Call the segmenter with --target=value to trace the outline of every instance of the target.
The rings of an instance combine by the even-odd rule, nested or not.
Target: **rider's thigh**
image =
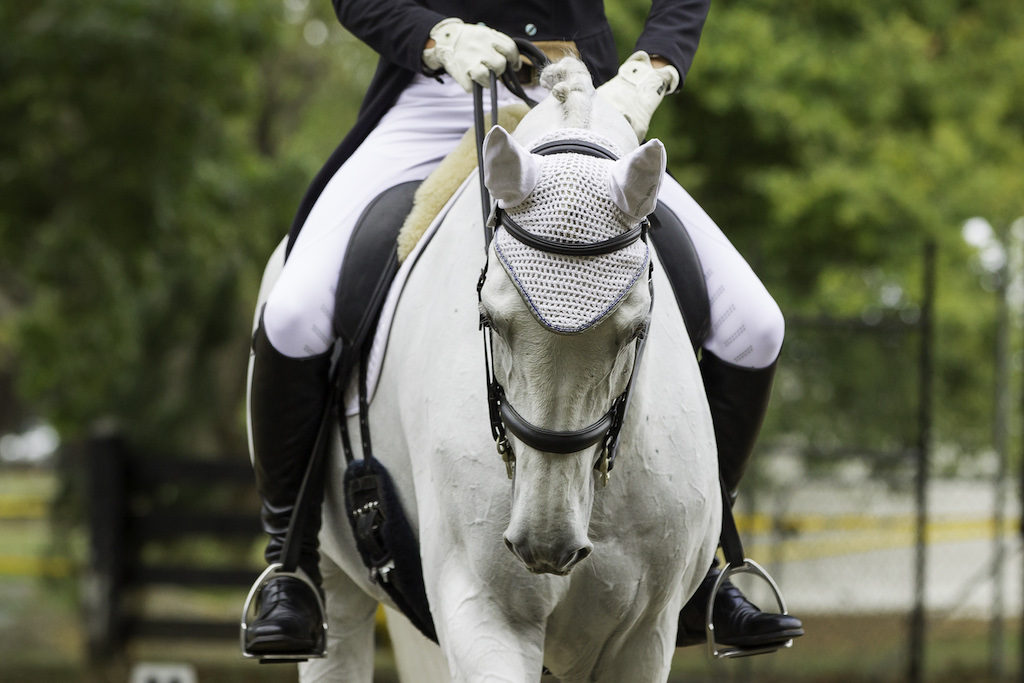
[[[313,206],[300,231],[279,278],[267,300],[264,321],[268,338],[278,351],[292,357],[306,357],[325,352],[333,342],[332,322],[337,282],[347,246],[358,218],[373,199],[386,189],[407,181],[423,179],[458,142],[465,130],[452,122],[452,117],[445,107],[418,107],[414,112],[408,106],[394,108],[332,177]]]
[[[702,264],[710,301],[711,329],[704,346],[722,360],[747,368],[763,368],[775,361],[781,349],[785,328],[783,316],[776,302],[749,265],[710,217],[674,179],[666,175],[663,180],[659,198],[676,214],[688,231]]]

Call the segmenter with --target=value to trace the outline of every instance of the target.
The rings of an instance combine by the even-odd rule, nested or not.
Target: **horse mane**
[[[586,129],[590,127],[591,114],[593,103],[594,88],[591,75],[583,62],[574,57],[565,57],[543,69],[540,79],[541,85],[550,91],[555,100],[560,104],[562,117],[567,127]]]

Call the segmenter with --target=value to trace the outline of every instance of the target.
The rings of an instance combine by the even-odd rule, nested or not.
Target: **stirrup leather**
[[[326,637],[328,627],[324,602],[317,587],[305,571],[298,567],[293,571],[285,570],[282,563],[271,563],[260,575],[251,587],[243,606],[240,624],[240,643],[243,656],[247,658],[259,658],[261,663],[288,662],[293,663],[326,656]],[[253,653],[247,648],[246,637],[256,598],[270,580],[284,577],[295,578],[305,584],[313,594],[317,603],[321,627],[317,641],[312,651],[305,653],[267,654]]]
[[[730,563],[726,563],[718,576],[708,599],[705,623],[709,656],[718,659],[735,658],[773,653],[779,649],[792,647],[793,641],[791,637],[784,643],[760,647],[743,647],[718,644],[715,639],[715,627],[713,621],[713,608],[715,600],[722,585],[726,579],[735,574],[745,573],[752,574],[764,580],[771,588],[779,608],[779,614],[788,615],[784,599],[776,583],[766,570],[756,562],[748,558],[744,558],[743,562],[734,566]]]

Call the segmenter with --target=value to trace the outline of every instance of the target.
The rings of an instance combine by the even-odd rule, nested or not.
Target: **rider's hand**
[[[597,89],[598,93],[623,114],[640,140],[644,139],[653,114],[665,94],[672,92],[678,87],[680,80],[679,72],[669,64],[662,66],[652,66],[650,55],[643,51],[637,51],[626,60],[620,68],[617,75]]]
[[[435,25],[430,32],[431,42],[423,53],[423,62],[428,68],[436,70],[442,69],[452,76],[466,91],[470,93],[474,81],[486,87],[489,83],[489,71],[501,75],[509,64],[514,70],[520,67],[520,57],[514,41],[507,35],[479,24],[466,24],[456,18],[447,18]]]

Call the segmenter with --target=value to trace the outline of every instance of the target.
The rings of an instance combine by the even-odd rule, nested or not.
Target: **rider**
[[[327,398],[333,336],[334,289],[349,237],[362,210],[380,192],[405,181],[425,178],[472,124],[472,98],[465,95],[475,81],[486,85],[489,71],[519,70],[522,78],[530,78],[511,37],[528,38],[556,59],[568,52],[578,54],[601,86],[598,92],[625,115],[641,141],[662,95],[680,88],[696,51],[710,0],[654,0],[634,54],[616,71],[616,50],[601,0],[518,0],[333,0],[339,21],[382,56],[355,125],[319,172],[303,199],[293,225],[290,252],[282,272],[268,298],[253,341],[254,364],[250,400],[255,475],[262,499],[261,520],[269,538],[265,559],[278,561]],[[700,362],[718,444],[721,474],[728,492],[735,493],[766,409],[784,326],[780,310],[755,274],[715,224],[677,182],[665,176],[659,197],[684,223],[703,264],[711,305],[711,327]],[[318,610],[314,595],[294,578],[279,577],[267,583],[246,634],[248,651],[264,655],[309,653],[317,639]],[[800,621],[792,616],[762,612],[726,581],[713,606],[717,641],[742,648],[778,644],[803,633]],[[706,602],[719,571],[714,567],[680,615],[680,644],[703,642]],[[319,508],[314,505],[302,539],[299,566],[319,585]],[[501,86],[498,99],[508,103],[512,96]]]

